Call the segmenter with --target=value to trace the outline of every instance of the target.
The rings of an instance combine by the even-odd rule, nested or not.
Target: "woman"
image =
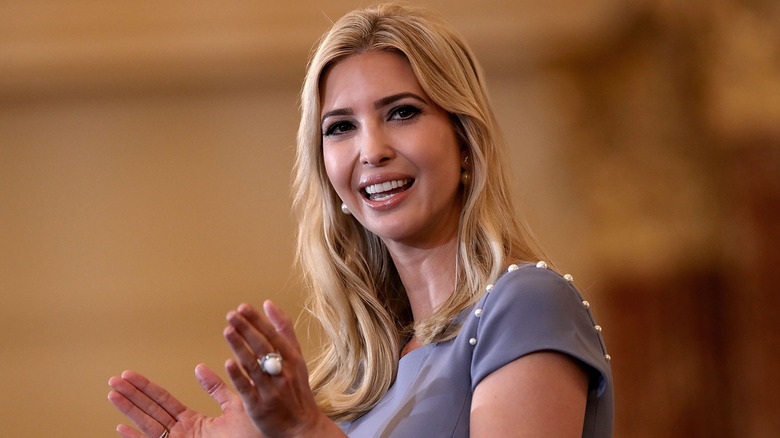
[[[463,40],[447,24],[416,9],[387,5],[347,14],[325,36],[311,59],[302,93],[302,117],[298,136],[295,207],[299,216],[298,259],[311,291],[310,310],[322,326],[327,342],[308,374],[289,318],[267,301],[263,313],[245,304],[229,314],[225,336],[236,358],[225,363],[227,372],[239,395],[230,392],[215,374],[202,365],[195,370],[201,385],[223,406],[223,416],[211,420],[188,409],[160,387],[131,371],[111,380],[110,400],[145,433],[122,425],[117,429],[124,437],[169,436],[360,437],[506,436],[611,437],[613,404],[609,358],[587,304],[571,284],[571,276],[560,277],[538,259],[512,209],[504,165],[503,147],[488,101],[481,71]]]

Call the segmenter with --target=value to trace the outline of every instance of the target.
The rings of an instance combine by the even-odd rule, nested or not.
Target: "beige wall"
[[[239,303],[273,299],[297,316],[302,296],[292,264],[293,232],[288,183],[297,118],[297,94],[309,49],[331,20],[365,1],[218,2],[192,4],[152,1],[116,2],[36,0],[6,5],[0,19],[0,372],[0,436],[111,436],[121,418],[106,399],[108,378],[130,367],[163,383],[189,405],[215,415],[218,409],[199,389],[191,371],[202,361],[220,372],[229,352],[221,336],[225,313]],[[770,418],[778,397],[765,396],[755,405],[739,403],[761,388],[777,388],[777,376],[766,364],[750,379],[734,378],[711,394],[695,384],[713,350],[698,345],[730,345],[721,360],[736,364],[741,356],[757,361],[775,360],[766,343],[751,344],[695,331],[675,340],[676,324],[720,324],[719,316],[711,312],[702,320],[694,306],[668,328],[649,326],[625,311],[642,312],[645,296],[632,296],[630,290],[646,291],[663,312],[689,272],[715,272],[725,291],[758,301],[767,295],[766,280],[747,292],[732,283],[761,277],[764,271],[723,269],[736,260],[751,260],[770,253],[759,244],[778,229],[762,215],[733,213],[767,198],[766,217],[778,217],[772,164],[745,193],[723,190],[740,183],[752,164],[732,159],[749,153],[762,163],[776,163],[780,136],[780,63],[777,59],[780,21],[777,8],[760,2],[625,2],[619,0],[484,2],[422,1],[449,18],[472,44],[486,68],[495,109],[511,148],[519,205],[546,249],[591,298],[613,354],[618,396],[617,436],[766,436],[779,425]],[[716,433],[693,433],[699,411],[690,407],[709,395],[726,400],[715,407],[736,413],[720,418]],[[658,362],[701,354],[675,375]],[[695,286],[679,289],[693,297],[709,292]],[[751,320],[756,310],[738,312],[738,322]],[[751,324],[746,322],[733,333],[750,336]],[[651,345],[646,349],[633,349],[638,339]],[[733,376],[733,366],[713,376]],[[726,308],[731,300],[721,300],[715,310]]]

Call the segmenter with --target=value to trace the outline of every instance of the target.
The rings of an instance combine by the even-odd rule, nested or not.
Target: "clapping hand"
[[[264,314],[250,305],[243,304],[226,315],[229,325],[223,333],[236,359],[227,360],[225,365],[228,375],[239,394],[230,390],[218,376],[204,365],[198,365],[195,371],[197,379],[203,389],[220,404],[223,414],[215,418],[208,417],[187,407],[163,388],[140,374],[132,371],[126,371],[119,377],[113,377],[108,381],[112,389],[108,396],[111,403],[132,421],[138,429],[122,424],[116,430],[125,438],[190,438],[345,437],[339,427],[324,415],[317,405],[310,389],[306,365],[290,319],[269,300],[263,306]]]
[[[340,428],[323,414],[314,400],[308,381],[307,369],[290,318],[270,301],[263,303],[264,314],[250,305],[244,304],[227,314],[229,325],[223,333],[236,359],[226,361],[226,369],[230,379],[240,395],[247,413],[253,423],[266,437],[345,437]]]
[[[189,408],[174,397],[166,390],[140,374],[132,371],[126,371],[119,377],[113,377],[108,381],[112,389],[108,396],[111,403],[134,423],[138,430],[123,424],[117,427],[117,431],[125,438],[157,437],[181,438],[263,438],[246,414],[240,399],[212,370],[201,364],[196,367],[195,374],[200,385],[210,396],[220,404],[223,414],[215,418],[208,417]]]

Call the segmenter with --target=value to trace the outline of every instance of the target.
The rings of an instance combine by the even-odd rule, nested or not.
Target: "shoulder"
[[[498,279],[495,284],[487,287],[488,297],[492,299],[506,299],[508,294],[518,297],[550,299],[549,298],[557,299],[562,298],[561,293],[566,294],[576,290],[573,286],[573,277],[569,275],[562,275],[549,268],[545,262],[541,261],[536,264],[516,264],[510,265],[505,274]],[[550,296],[550,292],[558,294]]]
[[[472,364],[472,377],[474,386],[485,377],[507,363],[530,353],[542,351],[551,351],[565,354],[585,364],[599,379],[593,382],[602,391],[609,375],[609,359],[601,335],[601,328],[595,321],[589,304],[575,287],[571,276],[558,274],[541,261],[539,264],[512,265],[507,272],[492,285],[478,304],[475,314],[479,315],[475,335],[474,354]]]
[[[580,320],[590,316],[589,305],[573,284],[573,278],[569,275],[562,276],[548,267],[543,261],[538,264],[511,265],[506,273],[495,284],[487,286],[487,291],[482,301],[483,312],[492,320],[499,319],[506,319],[507,323],[520,326],[526,329],[531,329],[535,326],[547,326]]]

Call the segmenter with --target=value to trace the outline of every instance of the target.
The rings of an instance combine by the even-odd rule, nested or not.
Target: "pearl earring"
[[[461,173],[460,178],[461,183],[465,186],[469,185],[471,181],[471,172],[467,170],[463,170]]]
[[[341,210],[344,214],[349,215],[351,214],[351,212],[346,204],[342,202],[341,206]]]
[[[468,161],[469,157],[470,156],[466,155],[463,160],[463,166],[460,178],[461,182],[464,186],[468,186],[470,184],[471,180],[471,173],[469,169]]]

